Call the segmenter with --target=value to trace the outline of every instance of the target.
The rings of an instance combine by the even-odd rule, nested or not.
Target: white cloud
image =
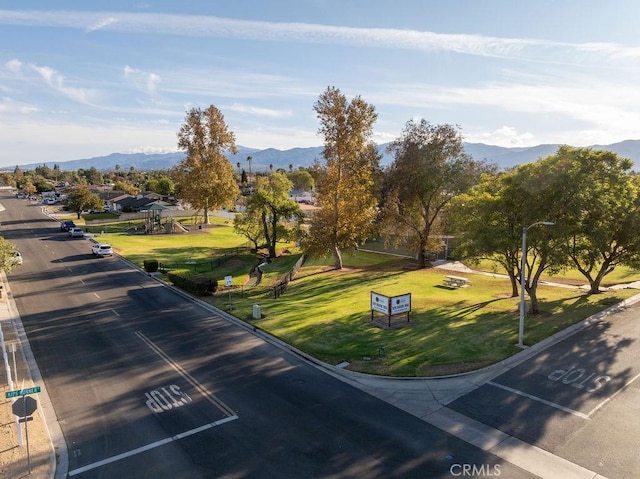
[[[95,92],[91,90],[87,89],[70,87],[66,85],[65,77],[51,67],[45,66],[39,66],[31,64],[28,66],[34,71],[53,89],[59,93],[75,101],[85,104],[90,104],[95,96]]]
[[[374,132],[373,137],[373,141],[377,144],[382,144],[387,143],[393,141],[399,137],[399,133],[381,132]]]
[[[548,63],[615,64],[619,59],[627,63],[631,60],[640,61],[640,48],[611,43],[579,43],[557,42],[534,39],[505,38],[472,34],[446,34],[424,31],[381,28],[359,28],[302,23],[282,23],[238,20],[209,16],[120,12],[116,13],[72,11],[22,11],[0,10],[0,24],[75,28],[90,32],[96,29],[129,33],[232,38],[294,42],[345,44],[372,47],[427,51],[443,51],[473,55],[507,58],[519,58]]]
[[[15,73],[20,73],[22,68],[23,64],[20,60],[14,59],[13,59],[6,62],[5,66],[10,72]]]
[[[17,103],[10,98],[5,97],[0,100],[0,114],[27,114],[32,113],[38,111],[38,108],[32,105]]]
[[[534,135],[528,132],[519,132],[515,127],[503,126],[500,128],[490,132],[481,132],[468,135],[465,135],[465,141],[476,143],[483,143],[493,145],[508,147],[522,147],[534,145]]]
[[[46,122],[38,120],[27,120],[7,123],[0,131],[0,144],[4,145],[0,153],[0,165],[21,164],[43,161],[65,161],[104,155],[116,152],[129,152],[137,150],[152,151],[147,145],[164,145],[155,147],[157,151],[176,151],[177,144],[175,130],[171,128],[162,128],[157,125],[141,126],[131,122],[125,125],[119,122],[111,124],[101,123]],[[38,143],[33,142],[33,134],[38,131]],[[23,146],[27,144],[31,145],[27,152]],[[117,137],[117,144],[113,141]]]
[[[291,117],[293,114],[292,110],[281,110],[262,108],[244,105],[239,103],[235,103],[225,108],[226,109],[240,113],[253,115],[254,116],[258,116],[274,118],[284,118]]]
[[[89,33],[99,30],[104,29],[110,25],[111,25],[117,21],[114,17],[110,17],[100,20],[86,28],[84,32]]]
[[[307,129],[301,128],[297,129],[287,128],[238,128],[232,125],[231,128],[234,132],[236,136],[236,143],[243,146],[262,149],[270,148],[285,149],[300,147],[313,147],[322,145],[323,139],[315,133],[315,129]]]
[[[124,78],[132,81],[133,85],[140,90],[144,91],[150,95],[154,95],[157,89],[157,85],[161,82],[161,76],[152,72],[146,72],[142,70],[130,67],[129,65],[125,65],[124,70]]]

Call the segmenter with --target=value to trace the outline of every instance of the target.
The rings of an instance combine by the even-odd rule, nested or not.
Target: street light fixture
[[[521,348],[525,347],[523,343],[524,331],[525,305],[525,274],[527,250],[526,241],[527,233],[529,229],[537,225],[553,226],[554,222],[544,221],[540,221],[532,224],[527,227],[523,227],[522,236],[522,256],[521,260],[520,283],[519,327],[518,342],[517,346]]]

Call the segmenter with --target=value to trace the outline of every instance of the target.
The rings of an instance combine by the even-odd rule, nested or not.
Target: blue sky
[[[640,4],[635,0],[592,1],[588,0],[483,0],[379,0],[89,1],[0,1],[0,165],[72,160],[118,152],[166,152],[177,150],[176,134],[189,108],[214,105],[222,111],[240,146],[283,149],[322,145],[313,105],[328,86],[335,86],[352,99],[356,94],[375,106],[378,113],[374,141],[382,144],[397,137],[408,120],[423,118],[433,123],[459,124],[464,140],[511,147],[561,142],[580,147],[640,138],[640,36],[637,23],[640,18]]]

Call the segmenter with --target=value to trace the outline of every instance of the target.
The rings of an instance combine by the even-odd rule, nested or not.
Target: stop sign
[[[12,410],[13,414],[20,417],[24,417],[32,415],[36,411],[37,407],[37,401],[29,396],[24,397],[20,397],[14,402],[12,406]]]

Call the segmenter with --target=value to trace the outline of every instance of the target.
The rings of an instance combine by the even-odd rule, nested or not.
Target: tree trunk
[[[418,263],[418,267],[422,269],[426,267],[427,265],[426,251],[427,238],[425,237],[420,237],[417,261]]]
[[[593,280],[589,277],[590,283],[590,289],[589,294],[597,294],[601,293],[600,288],[601,283],[608,271],[609,265],[608,263],[604,263],[601,267],[596,276]]]
[[[529,295],[531,302],[531,307],[529,311],[529,314],[534,316],[539,314],[540,313],[539,309],[539,305],[537,295],[537,288],[532,286],[528,288],[526,288],[526,290]],[[526,309],[526,304],[525,307]]]
[[[269,230],[266,211],[263,210],[261,214],[261,219],[263,228],[263,232],[265,239],[266,244],[269,251],[269,257],[275,257],[275,253],[274,255],[272,255],[271,248],[271,236]]]
[[[341,254],[338,246],[334,244],[333,247],[334,268],[341,270],[343,268],[343,264]]]
[[[207,208],[206,207],[203,211],[203,220],[204,224],[210,224],[209,219],[209,212]]]
[[[518,289],[519,282],[515,275],[514,276],[513,272],[509,272],[508,276],[509,276],[511,284],[512,290],[511,297],[518,297],[519,295],[519,287]]]
[[[271,240],[269,244],[269,253],[271,258],[276,258],[277,254],[276,252],[277,236],[277,229],[278,219],[276,213],[272,207],[271,230],[272,228],[271,235]]]
[[[417,263],[419,268],[422,269],[426,268],[426,255],[424,251],[424,250],[421,249],[418,253]]]

